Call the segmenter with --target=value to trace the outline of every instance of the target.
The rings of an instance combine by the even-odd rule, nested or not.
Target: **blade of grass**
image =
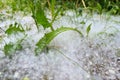
[[[52,19],[54,17],[55,11],[54,9],[55,7],[56,0],[51,0],[51,7]]]
[[[51,22],[51,25],[56,19],[56,18],[61,10],[62,10],[62,7],[61,7],[58,9],[57,10]]]
[[[87,38],[91,29],[91,25],[93,24],[88,25],[88,26],[86,30],[87,34]]]

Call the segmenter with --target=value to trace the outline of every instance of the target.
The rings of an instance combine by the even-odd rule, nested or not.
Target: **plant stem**
[[[78,4],[79,0],[77,0],[76,3],[76,10],[78,8]]]
[[[47,0],[49,8],[51,11],[52,21],[53,21],[53,17],[54,13],[53,14],[54,9],[52,8],[55,6],[51,6],[50,2],[51,1]],[[51,26],[50,27],[51,31],[54,31],[54,29],[52,25],[53,22],[52,23],[51,21]]]
[[[54,29],[52,25],[50,27],[51,31],[54,31]]]
[[[86,10],[86,8],[85,1],[83,0],[82,1],[83,5]]]
[[[73,64],[78,66],[90,75],[86,69],[84,68],[77,62],[66,55],[61,51],[54,47],[55,51],[56,50],[65,57],[69,60],[73,62]]]
[[[79,33],[82,38],[83,36],[82,32],[81,32],[75,28],[76,29],[72,29],[75,31]]]
[[[53,0],[51,4],[50,2],[51,1],[47,0],[50,12],[51,12],[52,19],[53,19],[54,13],[54,5]]]
[[[47,2],[50,10],[50,4],[49,0],[47,0]]]

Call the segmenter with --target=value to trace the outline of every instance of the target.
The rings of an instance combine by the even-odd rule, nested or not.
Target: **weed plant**
[[[62,0],[56,1],[58,0],[24,0],[11,0],[11,2],[5,2],[1,0],[0,3],[1,4],[0,8],[4,7],[5,9],[7,4],[9,6],[10,6],[12,10],[13,13],[17,11],[21,11],[26,12],[24,11],[31,13],[38,31],[39,33],[40,31],[40,27],[43,27],[45,32],[46,29],[50,29],[51,30],[47,33],[45,33],[43,37],[39,39],[37,43],[34,45],[36,46],[34,50],[35,54],[35,55],[39,55],[43,50],[48,48],[49,43],[58,35],[63,32],[71,30],[76,32],[80,35],[81,39],[83,37],[89,37],[89,35],[91,28],[92,24],[89,24],[86,29],[85,32],[87,33],[84,33],[76,28],[69,27],[65,26],[61,26],[61,27],[56,29],[53,27],[53,23],[58,19],[58,16],[62,16],[65,10],[72,9],[74,9],[76,12],[76,14],[81,14],[84,10],[88,11],[87,10],[92,13],[92,12],[96,12],[101,15],[101,14],[105,13],[105,12],[109,14],[113,14],[115,15],[120,14],[120,7],[119,9],[120,2],[117,0],[111,1],[107,0],[99,1],[101,0],[94,1],[96,0]],[[11,41],[8,43],[6,43],[3,50],[5,54],[5,56],[9,56],[9,59],[15,53],[17,52],[15,51],[21,50],[23,49],[22,44],[22,43],[25,39],[27,36],[26,31],[21,24],[20,24],[16,22],[16,23],[9,25],[9,27],[4,31],[8,38],[12,37],[12,35],[19,36],[19,33],[24,35],[25,36],[21,37],[14,43]],[[109,27],[102,31],[103,32],[98,33],[98,35],[102,35],[113,36],[118,32],[120,31],[113,27],[112,28],[114,29],[114,32],[107,32],[111,27]],[[97,73],[97,69],[98,71],[102,64],[98,65],[97,65],[97,61],[96,64],[96,65],[92,65],[88,64],[89,68],[95,69],[93,68],[95,67]],[[51,18],[47,18],[47,14],[46,16],[47,10],[51,13],[50,14]],[[88,73],[89,71],[91,75],[94,72],[90,70],[92,69],[88,69]],[[79,23],[84,25],[86,22],[84,21],[82,21]],[[29,80],[26,76],[23,80]],[[102,44],[101,42],[100,47],[103,45],[105,46],[107,44]],[[90,62],[87,58],[85,62]],[[71,59],[74,63],[79,64],[77,63]],[[119,49],[117,55],[119,56]],[[93,59],[90,60],[94,62],[92,63],[95,63],[93,60]],[[4,38],[1,36],[0,34],[0,38]],[[105,59],[103,54],[102,56],[103,58]],[[56,50],[60,52],[57,48]],[[61,53],[65,56],[67,56],[63,54],[64,53]],[[69,57],[66,58],[70,59]],[[5,5],[5,6],[3,5],[4,3]],[[91,56],[88,57],[91,58]],[[48,79],[46,78],[45,78],[46,80]],[[92,47],[95,48],[97,47]],[[100,53],[99,55],[101,56]],[[93,55],[92,56],[94,59]],[[106,66],[102,67],[103,68]],[[101,49],[103,49],[102,47]],[[101,73],[100,75],[102,75]],[[102,40],[102,37],[101,38]],[[98,72],[99,74],[99,71]]]
[[[112,1],[103,0],[103,2],[101,2],[98,0],[97,1],[93,0],[88,0],[90,1],[84,0],[80,1],[78,0],[74,1],[74,0],[67,1],[59,0],[61,1],[51,0],[44,0],[46,1],[42,0],[41,1],[39,0],[16,0],[18,1],[11,0],[11,3],[6,1],[7,2],[1,1],[0,3],[9,4],[13,11],[14,11],[20,10],[21,11],[27,10],[31,12],[32,14],[32,16],[36,24],[38,30],[39,32],[39,27],[41,27],[41,25],[44,29],[45,30],[49,28],[50,28],[51,32],[47,33],[45,33],[45,34],[36,44],[35,53],[37,54],[41,52],[57,35],[65,31],[72,30],[77,32],[81,35],[79,36],[85,36],[82,32],[74,28],[67,27],[63,26],[60,28],[56,29],[55,30],[53,26],[52,26],[54,22],[63,10],[68,9],[75,9],[77,11],[81,6],[81,8],[84,7],[86,9],[96,11],[100,14],[102,14],[104,10],[105,11],[110,10],[110,13],[117,14],[119,14],[119,2],[118,0]],[[11,26],[10,24],[9,28],[5,31],[5,33],[11,35],[9,34],[14,34],[14,32],[22,32],[26,33],[25,32],[22,27],[16,26],[16,23],[15,26]],[[49,19],[47,18],[45,13],[46,8],[49,9],[51,15],[51,19]],[[90,33],[91,25],[93,24],[91,24],[87,27],[86,31],[86,35],[88,38],[89,31]],[[7,54],[12,53],[10,52],[8,53],[8,49],[6,49],[7,44],[4,48],[5,53]],[[83,6],[80,5],[83,4]],[[13,47],[8,47],[11,48]],[[56,8],[58,9],[55,9]]]
[[[55,37],[59,34],[65,31],[72,30],[77,32],[81,35],[79,36],[83,36],[83,34],[78,30],[74,28],[66,27],[62,27],[55,30],[52,25],[59,13],[61,9],[61,7],[56,11],[54,10],[55,6],[55,0],[51,0],[51,2],[49,2],[49,6],[51,13],[52,19],[50,20],[46,17],[46,13],[45,15],[43,8],[44,10],[43,4],[42,6],[41,1],[35,0],[37,1],[29,0],[28,0],[30,9],[31,9],[33,19],[34,19],[38,30],[39,32],[39,27],[42,25],[44,29],[50,28],[51,30],[52,31],[48,33],[44,33],[46,34],[36,43],[36,46],[35,51],[36,55],[42,51],[54,38]],[[6,44],[4,47],[4,51],[6,56],[10,56],[13,53],[15,53],[15,51],[21,49],[22,46],[20,45],[21,43],[24,39],[24,38],[21,39],[17,41],[18,42],[14,44],[12,43]],[[26,36],[25,31],[19,24],[15,23],[14,25],[10,25],[8,29],[5,32],[8,36],[12,34],[17,34],[18,32],[23,33],[24,33]]]

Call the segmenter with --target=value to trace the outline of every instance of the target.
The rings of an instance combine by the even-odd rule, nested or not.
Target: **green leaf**
[[[39,52],[40,53],[51,41],[52,40],[59,34],[66,31],[71,30],[78,32],[80,35],[81,36],[83,36],[83,34],[78,30],[74,28],[64,27],[60,27],[62,28],[59,28],[49,33],[45,34],[43,38],[40,39],[36,45],[35,52],[37,56]]]
[[[9,35],[14,34],[16,34],[18,32],[24,32],[24,29],[21,27],[22,26],[16,23],[15,24],[11,24],[7,30],[4,32]]]
[[[89,24],[86,30],[87,34],[87,37],[91,29],[91,25],[92,25],[91,23],[90,26]]]
[[[85,21],[81,21],[80,24],[85,24]]]
[[[10,44],[6,44],[4,47],[4,52],[6,56],[10,56],[14,53],[15,53],[16,50],[21,50],[22,48],[21,44],[17,44],[9,43]]]
[[[4,52],[6,56],[10,56],[15,53],[16,50],[21,50],[22,48],[22,44],[21,46],[22,41],[26,38],[27,35],[24,36],[24,37],[19,40],[15,43],[10,43],[5,45],[4,48]]]
[[[53,20],[52,18],[51,25],[56,19],[56,18],[61,10],[62,10],[62,7],[61,7],[59,8],[58,8],[54,15]]]
[[[54,16],[54,11],[56,0],[51,0],[51,7],[50,5],[51,9],[52,17]]]
[[[101,15],[102,13],[102,7],[99,2],[98,4],[97,2],[97,10]]]
[[[4,46],[4,52],[6,56],[12,55],[10,54],[12,53],[16,50],[12,49],[15,47],[12,46],[15,46],[11,43],[7,44]]]
[[[37,27],[38,29],[39,27],[37,26],[41,25],[45,28],[43,29],[50,27],[51,25],[48,21],[48,19],[47,19],[43,10],[41,6],[40,2],[36,1],[38,2],[32,2],[32,6],[33,4],[32,9],[33,17],[35,20]]]

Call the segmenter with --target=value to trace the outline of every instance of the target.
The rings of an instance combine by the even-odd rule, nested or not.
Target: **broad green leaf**
[[[49,33],[45,34],[43,38],[40,39],[36,45],[35,52],[37,56],[39,52],[40,53],[51,41],[52,40],[59,34],[65,31],[72,30],[77,32],[81,35],[79,36],[83,36],[83,34],[78,30],[74,28],[64,27],[60,27],[62,28],[59,28]]]
[[[24,29],[21,27],[22,26],[16,23],[15,24],[11,24],[7,30],[4,32],[9,35],[14,34],[16,34],[18,32],[24,32]]]
[[[91,29],[91,25],[92,25],[91,23],[90,26],[89,24],[86,30],[87,34],[87,37]]]
[[[35,19],[35,22],[36,22],[37,28],[39,25],[42,25],[44,28],[47,28],[51,26],[51,24],[48,22],[48,19],[46,17],[44,12],[43,9],[42,10],[41,3],[37,1],[37,2],[32,2],[33,7],[32,8],[33,17]],[[33,8],[34,7],[34,8]]]

